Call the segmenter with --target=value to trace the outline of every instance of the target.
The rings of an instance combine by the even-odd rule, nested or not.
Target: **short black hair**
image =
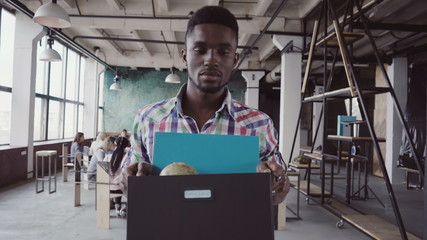
[[[205,6],[196,11],[191,17],[187,25],[187,29],[185,39],[187,39],[188,34],[192,32],[195,26],[201,24],[217,24],[222,25],[228,27],[235,33],[237,42],[238,38],[238,32],[239,30],[237,21],[234,15],[230,11],[225,8],[217,6]]]

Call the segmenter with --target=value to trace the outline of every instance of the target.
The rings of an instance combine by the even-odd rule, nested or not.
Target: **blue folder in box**
[[[156,132],[154,138],[153,163],[153,170],[154,174],[158,174],[164,167],[174,162],[183,162],[188,164],[195,168],[199,174],[214,174],[237,173],[255,173],[257,165],[259,161],[259,140],[258,136],[215,135],[209,134],[170,133]]]

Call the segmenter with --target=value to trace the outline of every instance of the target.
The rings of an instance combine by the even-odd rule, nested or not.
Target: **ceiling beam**
[[[185,42],[177,41],[165,41],[161,40],[145,39],[127,38],[113,37],[93,36],[75,35],[72,40],[83,39],[102,40],[116,41],[135,42],[142,42],[159,44],[163,44],[167,43],[168,44],[181,45],[185,45]],[[258,50],[258,47],[242,46],[237,46],[237,48]]]
[[[111,40],[108,40],[108,43],[122,55],[125,56],[125,51],[115,42]],[[110,35],[103,30],[102,30],[97,29],[93,31],[97,36],[104,37],[110,37]]]
[[[244,46],[248,45],[248,42],[251,36],[251,34],[241,34],[239,38],[239,40],[238,45],[240,46]],[[238,51],[240,55],[241,54],[243,54],[241,53],[245,50],[243,49]]]
[[[263,43],[259,45],[261,46],[259,49],[258,53],[260,62],[266,61],[277,49],[277,48],[271,39],[266,40],[265,37],[262,42]]]
[[[287,10],[298,13],[297,18],[303,18],[307,16],[321,1],[319,0],[299,0],[298,3],[297,8],[296,10],[290,9]]]
[[[388,30],[395,31],[414,32],[427,32],[427,25],[406,24],[383,23],[372,22],[368,22],[368,28],[372,30]],[[359,22],[354,22],[352,26],[353,26],[354,29],[364,29],[364,27],[363,23]]]
[[[118,0],[106,0],[108,4],[113,10],[117,10],[119,11],[123,10],[123,7],[120,1]]]
[[[208,0],[207,5],[215,6],[219,6],[219,0]]]
[[[186,30],[188,19],[143,19],[145,20],[137,19],[129,19],[107,18],[100,18],[92,17],[94,18],[72,17],[71,21],[73,28],[85,28],[108,29],[119,29],[128,31],[137,30],[159,31],[160,29],[164,31],[178,31],[185,32]],[[270,17],[255,17],[250,20],[238,20],[239,28],[239,34],[259,34],[264,28],[270,20]],[[271,24],[268,30],[271,31],[300,31],[300,20],[293,21],[288,19],[285,26],[285,17],[277,17]]]
[[[255,8],[255,10],[254,14],[257,16],[264,16],[265,13],[271,4],[272,2],[272,0],[259,0]]]
[[[157,8],[159,12],[169,12],[170,6],[169,7],[170,3],[169,0],[157,0],[158,8]]]
[[[61,0],[63,1],[59,1],[58,4],[64,6],[66,7],[64,8],[69,8],[73,9],[77,7],[76,6],[75,0]]]
[[[145,42],[139,41],[137,43],[144,53],[146,53],[148,57],[152,57],[152,54],[150,50],[144,43]],[[142,39],[141,35],[135,30],[134,29],[131,33],[134,38],[137,39]]]
[[[272,2],[272,0],[259,0],[255,8],[255,15],[258,16],[264,16],[266,12],[270,6]],[[264,61],[265,58],[263,56],[265,55],[260,55],[266,51],[269,51],[274,52],[274,45],[273,43],[270,50],[265,50],[265,44],[263,47],[261,44],[260,50],[258,54],[259,60],[260,62]],[[246,43],[244,43],[246,45],[249,39],[248,37]],[[244,44],[242,43],[241,43],[242,46]],[[270,47],[270,45],[267,46]],[[270,53],[269,57],[271,55]]]

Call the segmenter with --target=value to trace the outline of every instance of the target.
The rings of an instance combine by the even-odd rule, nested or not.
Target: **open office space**
[[[236,17],[239,27],[236,52],[241,56],[235,63],[227,86],[233,99],[266,113],[270,117],[277,132],[278,148],[287,167],[291,188],[284,202],[278,205],[273,218],[277,225],[272,233],[276,239],[427,239],[427,216],[424,212],[426,200],[425,187],[427,60],[427,5],[424,1],[372,0],[256,0],[252,1],[202,0],[156,0],[148,1],[126,0],[103,0],[93,1],[73,0],[43,1],[0,0],[0,215],[0,239],[126,239],[128,218],[110,208],[110,199],[119,196],[109,191],[112,179],[109,164],[97,163],[97,181],[89,181],[87,169],[91,156],[77,154],[72,164],[69,159],[73,139],[77,132],[84,133],[83,145],[89,147],[100,131],[115,137],[124,129],[134,134],[134,120],[138,110],[148,104],[175,97],[192,73],[181,56],[185,47],[187,23],[194,12],[207,4],[227,8]],[[230,239],[224,226],[213,224],[208,228],[212,235],[223,230],[225,239]],[[174,229],[166,224],[156,228],[167,230]],[[242,216],[250,215],[251,208],[245,208]],[[258,213],[248,219],[262,218]],[[211,71],[207,79],[218,73]],[[197,192],[199,198],[205,193]],[[236,228],[244,224],[236,223]]]

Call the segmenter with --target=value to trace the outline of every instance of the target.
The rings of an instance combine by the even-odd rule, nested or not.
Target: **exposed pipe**
[[[81,12],[78,2],[78,0],[74,0],[74,1],[76,5],[76,7],[79,13],[79,15],[82,15]]]
[[[165,35],[164,37],[163,31],[160,31],[161,35],[163,39],[163,43],[164,42],[169,54],[170,58],[172,58],[171,52],[169,48],[167,43],[166,42]]]
[[[59,39],[60,40],[69,46],[73,47],[75,49],[81,53],[91,58],[100,63],[106,67],[114,71],[116,71],[115,69],[105,62],[100,59],[88,50],[83,47],[75,42],[59,30],[58,30],[54,28],[47,28],[49,29],[53,32],[55,33],[55,38]],[[4,2],[5,2],[23,14],[31,18],[32,19],[34,15],[35,14],[24,5],[18,1],[14,0],[4,0]]]
[[[248,51],[244,51],[242,56],[239,62],[236,66],[235,69],[238,69],[241,64],[243,63],[244,59],[248,56],[250,52],[258,42],[264,35],[266,31],[267,31],[269,27],[278,15],[283,8],[287,1],[288,0],[283,0],[279,6],[275,11],[273,15],[270,19],[269,21],[261,32],[249,48]]]
[[[269,83],[273,83],[279,81],[281,78],[280,74],[281,68],[281,64],[280,64],[277,66],[271,71],[267,74],[266,73],[265,81]]]
[[[159,19],[178,20],[187,20],[191,17],[187,16],[133,16],[125,15],[127,16],[107,15],[81,15],[71,14],[70,17],[77,18],[103,18],[122,19]],[[252,20],[253,18],[248,16],[245,16],[241,17],[236,17],[237,20]],[[4,0],[7,1],[11,1],[9,0]]]

